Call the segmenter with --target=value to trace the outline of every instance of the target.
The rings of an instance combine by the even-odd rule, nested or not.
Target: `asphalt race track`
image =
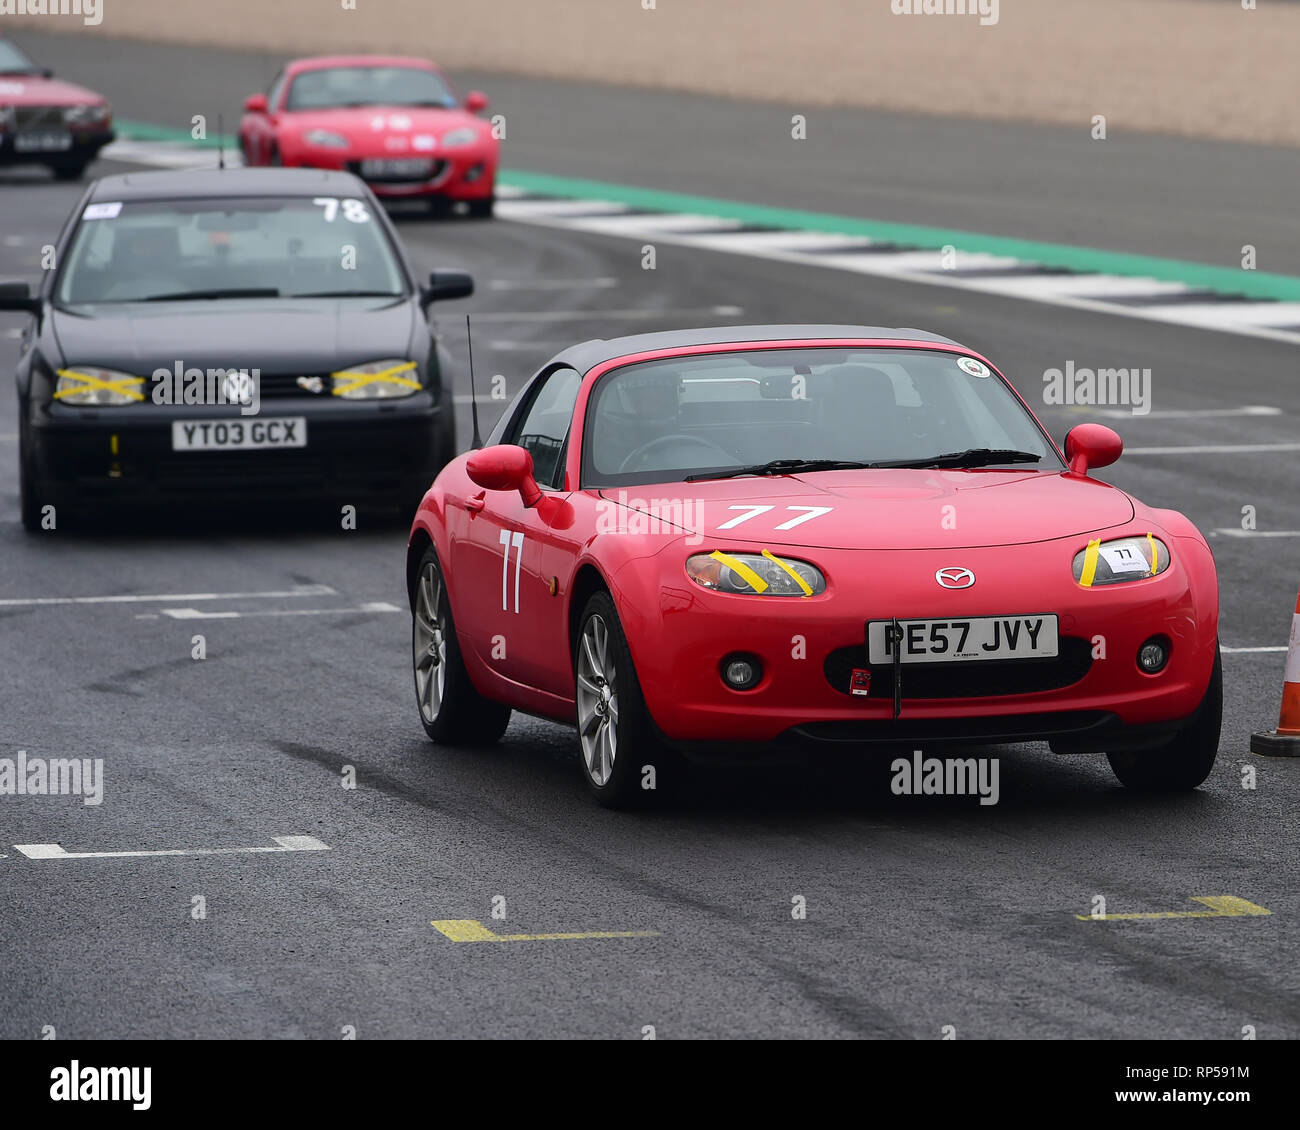
[[[435,752],[419,726],[411,683],[401,521],[364,510],[354,532],[328,514],[238,516],[209,531],[195,515],[112,515],[32,536],[18,524],[15,397],[0,397],[0,755],[103,758],[103,804],[67,797],[5,797],[0,804],[0,1037],[192,1037],[337,1038],[347,1025],[365,1037],[643,1037],[816,1037],[989,1038],[1238,1038],[1248,1024],[1263,1038],[1300,1037],[1299,762],[1250,755],[1249,733],[1276,725],[1287,631],[1300,574],[1299,452],[1236,449],[1298,442],[1297,350],[1283,343],[670,245],[643,271],[640,242],[514,222],[407,219],[399,226],[418,268],[465,267],[477,278],[476,296],[440,309],[441,332],[463,360],[465,312],[475,316],[475,359],[484,432],[505,404],[490,397],[496,374],[508,395],[550,355],[574,341],[653,329],[744,322],[861,322],[933,328],[992,356],[1060,437],[1089,410],[1040,408],[1043,371],[1067,362],[1152,369],[1151,414],[1095,417],[1119,430],[1133,451],[1101,475],[1150,503],[1184,511],[1212,538],[1222,584],[1225,714],[1218,766],[1199,792],[1170,800],[1125,793],[1101,757],[1062,758],[1030,746],[1001,758],[1000,803],[890,795],[887,764],[699,770],[659,810],[629,814],[597,809],[582,787],[573,730],[517,715],[499,748]],[[38,278],[39,261],[81,190],[26,171],[0,173],[0,278]],[[1125,241],[1125,218],[1105,242],[1066,198],[1039,197],[1024,234],[1187,258],[1210,254],[1198,187],[1187,179],[1159,234]],[[1113,914],[1204,910],[1192,899],[1235,895],[1269,914],[1087,921],[1096,894]],[[499,935],[611,932],[645,936],[456,943],[431,922],[476,920]],[[937,195],[902,219],[994,231],[997,223],[968,200],[954,217]],[[204,74],[237,106],[250,65],[204,52]],[[623,177],[613,129],[596,165],[571,172],[645,184],[631,143]],[[1188,167],[1221,177],[1219,146],[1163,140]],[[0,371],[13,368],[22,317],[0,314]],[[130,73],[79,76],[128,110]],[[564,90],[514,78],[507,97],[544,107]],[[1279,204],[1264,176],[1257,190],[1294,272]],[[974,146],[963,156],[974,184],[996,185],[992,168]],[[172,48],[150,83],[179,80],[187,53]],[[756,201],[747,184],[694,183],[682,187]],[[783,203],[849,211],[834,199],[802,200],[791,182]],[[469,443],[468,386],[457,389],[461,446]],[[40,37],[40,58],[64,71],[54,37]],[[1266,150],[1259,159],[1283,177],[1295,160]],[[1028,147],[1044,128],[999,126]],[[1242,537],[1243,506],[1256,508],[1258,533]],[[21,852],[16,845],[54,845],[75,857]],[[205,636],[206,660],[192,659],[195,635]]]

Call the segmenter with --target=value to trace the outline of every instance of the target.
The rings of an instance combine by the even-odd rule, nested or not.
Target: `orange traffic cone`
[[[1276,756],[1300,756],[1300,596],[1298,596],[1296,608],[1291,627],[1279,722],[1276,731],[1254,733],[1251,738],[1250,748],[1253,753]]]

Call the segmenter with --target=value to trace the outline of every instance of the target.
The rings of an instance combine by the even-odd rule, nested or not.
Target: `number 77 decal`
[[[504,529],[500,531],[499,539],[504,548],[503,561],[502,587],[503,611],[508,611],[508,580],[510,551],[512,547],[517,550],[514,573],[515,596],[514,601],[514,612],[519,614],[519,600],[520,574],[522,559],[522,550],[525,540],[525,534],[521,532],[512,532]]]
[[[784,508],[788,511],[801,511],[805,512],[774,527],[776,531],[790,530],[803,523],[832,511],[834,507],[824,506],[799,506],[791,505]],[[771,510],[775,509],[775,505],[732,505],[727,509],[747,512],[718,526],[719,531],[733,528]]]

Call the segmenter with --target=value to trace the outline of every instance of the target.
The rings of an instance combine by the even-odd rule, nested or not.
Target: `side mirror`
[[[25,282],[2,282],[0,286],[0,311],[12,311],[39,314],[41,309],[41,298],[32,296],[29,285]]]
[[[250,96],[244,101],[244,110],[249,113],[266,113],[269,108],[269,104],[267,95],[258,93]]]
[[[1095,423],[1085,423],[1072,428],[1065,437],[1065,452],[1069,461],[1069,472],[1084,475],[1092,469],[1108,466],[1117,461],[1123,450],[1123,439],[1111,428]]]
[[[56,75],[52,67],[42,67],[39,72],[42,78],[51,79]]]
[[[427,286],[421,288],[421,305],[427,309],[428,305],[436,301],[467,297],[474,293],[474,279],[469,273],[458,270],[444,270],[431,272]]]
[[[466,467],[468,476],[475,484],[490,490],[506,491],[518,490],[525,507],[533,507],[542,499],[542,492],[533,475],[533,460],[531,454],[525,449],[516,445],[503,444],[480,449],[469,455]]]
[[[466,96],[464,102],[465,109],[471,113],[479,113],[487,110],[489,106],[489,99],[485,93],[478,91],[469,91]]]

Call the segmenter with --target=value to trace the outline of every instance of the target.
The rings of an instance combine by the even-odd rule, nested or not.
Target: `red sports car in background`
[[[349,171],[363,178],[381,199],[427,199],[435,212],[463,201],[473,217],[492,215],[500,146],[490,124],[477,115],[489,105],[484,94],[470,91],[462,103],[434,64],[417,58],[381,56],[340,56],[303,59],[289,63],[271,84],[268,93],[249,96],[240,128],[240,145],[247,165],[303,166]]]
[[[102,96],[73,84],[55,80],[50,70],[40,67],[6,39],[0,38],[0,165],[39,164],[48,167],[58,179],[78,180],[100,150],[114,139],[111,108]]]
[[[1207,542],[1183,514],[1148,507],[1087,473],[1119,458],[1121,437],[1096,423],[1072,428],[1062,454],[1014,388],[981,356],[951,340],[918,331],[859,327],[761,326],[675,332],[584,343],[556,356],[524,387],[483,448],[453,459],[432,484],[413,521],[405,569],[413,618],[413,666],[421,723],[435,743],[493,742],[504,732],[512,709],[577,723],[586,781],[601,803],[626,804],[644,797],[667,751],[754,753],[763,745],[887,750],[1047,741],[1057,753],[1103,753],[1128,787],[1182,790],[1200,785],[1216,760],[1221,714],[1217,573]]]

